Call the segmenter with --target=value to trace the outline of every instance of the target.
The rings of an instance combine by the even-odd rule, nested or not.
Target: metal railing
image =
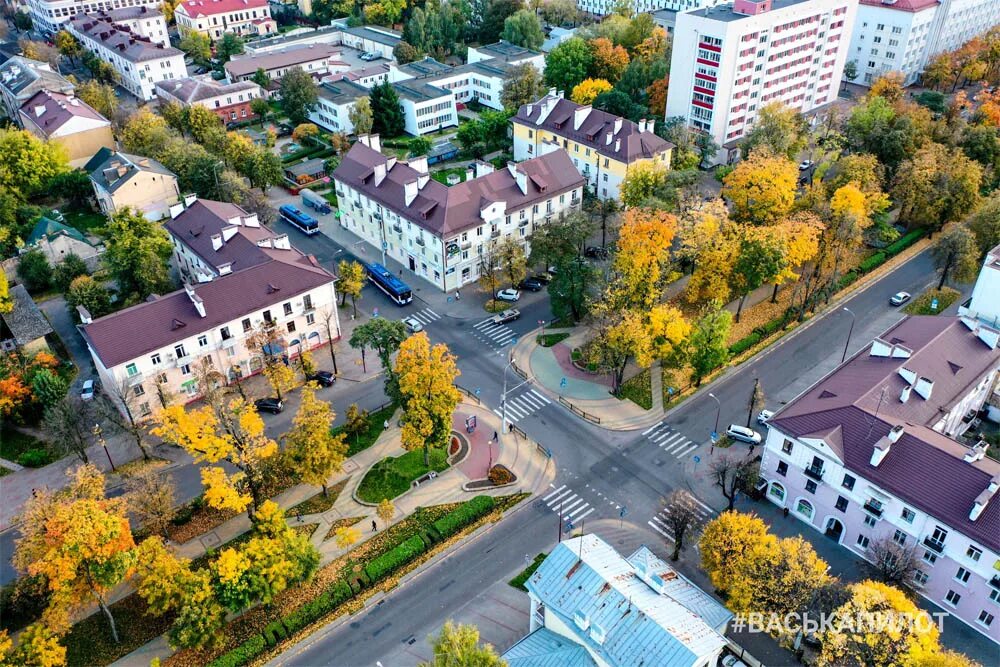
[[[475,395],[475,393],[461,386],[456,384],[456,388],[462,393],[475,401],[477,405],[481,405],[481,401],[478,396]]]
[[[528,376],[526,372],[519,368],[516,363],[512,359],[511,366],[517,375],[519,375],[522,379],[527,380]]]
[[[599,416],[593,415],[582,410],[561,396],[557,397],[561,404],[567,407],[575,414],[593,423],[600,424],[602,419]]]

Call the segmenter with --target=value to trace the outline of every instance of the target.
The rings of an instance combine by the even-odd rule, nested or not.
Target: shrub
[[[447,538],[477,519],[491,511],[496,503],[492,496],[477,496],[438,520],[434,522],[433,526],[443,538]]]
[[[849,286],[855,282],[858,278],[858,274],[854,271],[851,271],[841,276],[837,283],[836,287],[836,291],[841,290]]]
[[[414,535],[393,549],[375,559],[365,567],[364,571],[373,583],[380,580],[397,569],[408,563],[425,551],[426,546],[419,535]]]
[[[284,626],[290,635],[318,620],[354,596],[354,592],[349,584],[343,580],[337,580],[330,588],[315,599],[303,605],[283,619]]]
[[[739,355],[760,342],[762,338],[761,334],[755,331],[732,344],[729,348],[730,355]]]
[[[505,466],[495,465],[489,470],[488,477],[489,481],[495,486],[500,486],[514,481],[514,476]]]
[[[883,252],[878,252],[865,259],[860,263],[858,268],[862,273],[866,273],[878,267],[886,261],[886,254]]]
[[[287,632],[282,622],[280,620],[274,621],[266,626],[263,633],[264,638],[268,646],[272,647],[287,638]]]
[[[901,252],[912,245],[926,234],[926,230],[922,228],[920,229],[912,230],[889,245],[883,251],[886,257],[892,257]]]
[[[46,465],[51,462],[51,455],[43,449],[33,448],[25,451],[20,454],[17,459],[17,463],[25,467],[34,468],[38,468]]]
[[[267,645],[265,639],[262,635],[257,634],[239,646],[217,658],[210,663],[208,667],[240,667],[248,663],[254,658],[259,655],[266,649]]]

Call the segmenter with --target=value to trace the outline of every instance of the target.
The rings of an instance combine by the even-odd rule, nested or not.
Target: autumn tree
[[[334,532],[334,539],[336,544],[339,549],[345,549],[358,542],[361,538],[361,533],[360,529],[354,526],[339,526]]]
[[[145,469],[127,477],[125,484],[125,498],[129,512],[137,519],[139,524],[151,534],[167,538],[169,525],[175,514],[176,488],[171,476],[152,469]]]
[[[127,303],[137,303],[147,298],[150,294],[163,293],[171,288],[168,262],[173,247],[163,226],[152,222],[136,209],[125,207],[110,216],[104,228],[106,250],[102,258]]]
[[[661,515],[669,533],[673,546],[671,560],[677,561],[681,552],[684,548],[684,540],[687,535],[696,528],[699,517],[697,503],[692,495],[684,489],[679,489],[672,492],[666,500],[664,511]]]
[[[61,30],[54,36],[54,43],[60,54],[68,58],[75,67],[76,62],[76,58],[82,54],[83,50],[78,40],[72,34],[65,30]]]
[[[614,83],[620,79],[628,66],[630,61],[629,54],[623,46],[614,44],[607,38],[601,37],[593,40],[589,43],[592,55],[591,71],[595,77]]]
[[[108,119],[113,119],[119,107],[119,99],[116,94],[114,86],[91,79],[76,86],[75,92],[76,96]]]
[[[974,213],[968,217],[964,224],[974,235],[981,255],[1000,244],[1000,192],[994,192],[991,196],[983,200]]]
[[[700,386],[702,379],[712,371],[728,361],[729,353],[727,342],[732,323],[732,314],[726,310],[716,301],[705,306],[700,316],[694,323],[688,340],[689,360],[695,385]]]
[[[520,9],[513,14],[507,17],[504,21],[501,37],[508,42],[526,48],[534,50],[540,49],[545,39],[541,24],[535,12],[524,9]]]
[[[939,291],[943,287],[950,276],[961,283],[968,283],[974,281],[979,270],[979,262],[980,256],[975,237],[966,226],[956,224],[948,228],[938,239],[931,251],[936,269],[942,273],[938,286]]]
[[[69,170],[68,159],[66,149],[57,142],[45,142],[26,130],[0,129],[0,192],[7,192],[19,201],[41,193],[54,177]]]
[[[335,415],[330,405],[316,397],[313,383],[307,383],[300,392],[300,404],[291,428],[284,437],[285,449],[284,453],[288,469],[305,483],[322,486],[324,496],[328,496],[327,481],[330,476],[340,470],[347,452],[347,446],[343,434],[333,435],[331,428]]]
[[[750,549],[737,563],[733,577],[727,590],[727,602],[736,613],[760,612],[773,613],[782,616],[805,609],[814,593],[829,581],[828,564],[819,557],[809,542],[800,536],[776,540],[765,540]]]
[[[499,269],[508,280],[512,288],[516,288],[525,277],[527,270],[527,258],[523,242],[513,236],[505,236],[497,242],[493,251],[496,255],[496,259]]]
[[[502,667],[507,664],[496,653],[491,644],[481,644],[478,628],[472,625],[455,624],[448,619],[437,636],[433,635],[429,637],[434,657],[433,662],[421,662],[419,667],[438,667],[442,665],[464,665],[480,667]]]
[[[318,314],[319,320],[326,334],[327,341],[333,367],[333,372],[336,376],[338,372],[336,353],[337,342],[340,338],[340,332],[339,321],[336,310],[332,305],[319,311]]]
[[[662,304],[645,311],[641,309],[618,310],[611,308],[616,299],[608,299],[597,308],[600,320],[598,332],[591,347],[591,360],[612,372],[612,386],[614,393],[620,391],[629,362],[634,361],[639,367],[648,367],[657,359],[672,357],[689,334],[690,327],[679,310],[670,305]]]
[[[373,116],[371,104],[369,97],[360,97],[350,108],[348,114],[348,118],[352,125],[355,135],[360,136],[371,132],[373,125]]]
[[[444,343],[431,346],[425,332],[421,332],[404,340],[400,346],[396,362],[395,372],[398,377],[399,391],[403,412],[402,445],[408,450],[413,451],[422,448],[424,452],[424,465],[430,467],[430,447],[445,447],[452,428],[452,415],[461,397],[454,383],[459,374],[455,359]]]
[[[949,222],[956,221],[973,210],[978,200],[982,174],[982,168],[958,149],[950,149],[938,143],[928,143],[900,165],[893,188],[893,198],[900,208],[899,219],[909,226],[928,226],[936,232]]]
[[[721,490],[728,503],[728,509],[733,510],[739,493],[749,493],[755,485],[759,477],[759,464],[751,459],[741,459],[734,455],[723,455],[713,461],[710,467],[711,473],[715,483]]]
[[[734,321],[739,322],[743,307],[749,294],[763,285],[777,280],[785,266],[783,236],[780,231],[770,227],[766,228],[745,228],[741,230],[736,258],[733,264],[731,277],[734,283],[734,290],[740,297]]]
[[[361,263],[347,259],[341,260],[338,264],[336,289],[341,293],[341,306],[345,305],[347,297],[351,298],[354,317],[357,317],[356,301],[361,298],[366,277],[364,267]]]
[[[737,584],[737,580],[744,567],[745,559],[756,549],[775,547],[776,538],[768,532],[766,524],[754,514],[742,513],[730,510],[723,513],[706,524],[699,541],[699,549],[701,556],[701,565],[708,575],[713,586],[718,590],[727,591]]]
[[[179,44],[179,48],[197,64],[201,66],[206,66],[210,63],[212,55],[212,46],[211,41],[207,34],[191,30],[182,30]]]
[[[900,544],[888,536],[872,539],[867,548],[866,565],[874,577],[886,584],[898,587],[907,587],[913,589],[919,589],[920,585],[915,575],[921,568],[920,552],[916,544],[907,545]]]
[[[385,526],[389,526],[396,513],[396,509],[391,500],[384,498],[378,505],[376,512],[377,516],[382,520]]]
[[[72,395],[65,395],[62,399],[47,407],[44,414],[41,427],[46,436],[47,448],[59,457],[69,454],[75,455],[84,463],[89,463],[87,451],[92,443],[92,430],[95,422],[92,409],[77,397]]]
[[[123,500],[105,498],[104,477],[94,466],[84,465],[66,472],[70,482],[66,488],[54,493],[45,489],[37,490],[26,503],[22,514],[21,537],[17,542],[14,554],[14,564],[20,571],[45,577],[52,596],[44,617],[46,626],[57,631],[68,628],[71,616],[95,602],[107,619],[114,643],[120,642],[115,619],[109,606],[109,594],[130,574],[135,562],[135,547]]]
[[[598,78],[587,78],[572,88],[570,97],[572,101],[582,105],[589,105],[601,94],[611,91],[613,87],[611,83],[604,79]]]
[[[617,302],[627,307],[649,308],[658,301],[664,288],[670,259],[670,247],[676,232],[676,217],[662,209],[632,208],[622,213],[617,250],[612,265],[616,278],[612,287]]]
[[[504,82],[500,100],[504,108],[509,112],[516,112],[521,106],[534,102],[545,94],[545,85],[541,74],[535,66],[530,63],[522,63],[508,68],[504,75]]]
[[[655,80],[646,88],[648,102],[650,113],[657,117],[662,117],[665,112],[669,86],[669,77],[663,77]]]
[[[644,161],[629,168],[620,186],[620,198],[623,205],[627,207],[632,207],[650,204],[649,200],[659,197],[666,184],[667,172],[666,164],[660,162]]]
[[[0,667],[56,667],[66,664],[66,648],[60,644],[57,636],[41,622],[29,625],[21,632],[16,647],[8,636],[7,630],[0,630]]]
[[[752,128],[741,144],[741,150],[744,156],[749,156],[757,147],[766,147],[773,156],[782,156],[794,162],[805,147],[808,139],[808,124],[801,113],[779,101],[775,101],[761,107]]]
[[[790,211],[794,202],[798,172],[795,164],[783,156],[776,156],[765,148],[759,148],[737,164],[733,171],[725,177],[722,195],[730,202],[733,220],[760,225],[771,224],[785,217]]]

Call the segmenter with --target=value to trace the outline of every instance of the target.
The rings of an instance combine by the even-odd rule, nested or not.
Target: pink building
[[[871,558],[870,546],[877,539],[890,539],[913,552],[923,562],[912,583],[923,596],[997,643],[1000,639],[1000,539],[1000,462],[985,455],[988,444],[963,436],[994,392],[1000,360],[1000,332],[967,317],[915,316],[904,319],[771,417],[760,470],[767,483],[767,498],[799,520],[865,558]]]

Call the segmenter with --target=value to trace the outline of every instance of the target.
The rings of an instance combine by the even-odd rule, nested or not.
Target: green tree
[[[0,271],[0,314],[5,314],[11,312],[13,308],[13,301],[9,293],[9,286],[5,271]]]
[[[602,286],[601,273],[598,269],[579,257],[561,258],[555,262],[556,272],[548,288],[553,315],[558,319],[570,316],[574,322],[579,322],[589,311],[590,305],[599,293]]]
[[[433,662],[421,662],[419,667],[505,667],[506,663],[496,653],[490,644],[481,644],[478,628],[472,625],[453,624],[449,619],[438,634],[429,637],[434,657]]]
[[[941,274],[938,289],[943,288],[949,276],[962,283],[968,283],[974,281],[979,270],[979,262],[980,256],[975,237],[966,226],[957,224],[952,226],[943,233],[932,248],[932,254],[936,268]]]
[[[212,51],[212,46],[210,38],[206,34],[190,30],[182,30],[182,35],[179,44],[179,49],[189,56],[197,65],[206,66],[211,63]]]
[[[270,78],[263,68],[258,68],[251,77],[251,81],[264,89],[266,89],[270,83]],[[257,99],[263,99],[262,97]]]
[[[70,284],[66,294],[66,302],[74,318],[78,318],[77,306],[83,306],[94,319],[110,314],[111,310],[110,294],[107,289],[100,283],[87,275],[77,276]]]
[[[483,19],[482,27],[479,36],[481,43],[486,44],[494,43],[500,39],[504,30],[507,18],[523,9],[523,0],[489,0]]]
[[[521,106],[534,102],[545,94],[545,86],[541,73],[530,63],[523,63],[509,68],[504,75],[504,83],[501,95],[501,103],[509,113],[516,113]]]
[[[393,56],[399,64],[406,64],[418,60],[421,56],[420,51],[405,40],[401,40],[393,49]],[[415,11],[420,8],[414,8]]]
[[[546,267],[572,261],[580,255],[586,242],[596,229],[596,224],[587,214],[574,212],[561,218],[556,218],[537,228],[531,236],[531,251],[529,263],[534,266]]]
[[[370,102],[373,120],[373,131],[387,138],[399,136],[405,132],[405,118],[396,91],[388,81],[387,81],[376,85],[371,89]]]
[[[847,82],[852,82],[856,80],[859,74],[858,64],[856,59],[853,59],[844,64],[843,77],[844,80],[842,89],[846,89]]]
[[[52,283],[53,273],[47,256],[40,249],[34,248],[21,256],[17,268],[17,275],[31,293],[39,293],[48,289]]]
[[[61,145],[55,142],[44,142],[28,131],[12,129],[0,129],[0,193],[6,191],[23,200],[40,193],[53,178],[69,169],[66,151]]]
[[[991,196],[983,200],[975,212],[966,220],[965,224],[974,235],[981,255],[1000,244],[1000,192],[994,192]]]
[[[215,44],[216,53],[220,66],[230,61],[233,55],[244,54],[244,43],[242,38],[234,33],[230,32],[224,32],[221,39]]]
[[[950,149],[938,143],[929,143],[903,162],[898,170],[893,188],[893,198],[900,208],[899,219],[911,226],[929,226],[936,231],[948,223],[960,219],[972,211],[978,202],[982,173],[982,168],[958,149]]]
[[[702,379],[713,370],[726,362],[729,357],[727,342],[732,323],[732,314],[721,307],[720,303],[713,303],[708,305],[701,315],[695,322],[689,340],[689,360],[696,386],[700,386]]]
[[[593,56],[589,46],[582,38],[573,37],[560,43],[546,56],[546,65],[544,73],[544,79],[547,85],[554,87],[567,93],[587,77],[592,67]]]
[[[240,166],[239,173],[247,177],[252,187],[259,188],[263,194],[272,186],[277,185],[283,182],[283,170],[280,158],[271,151],[263,147],[255,146],[249,157],[249,160]]]
[[[82,47],[74,36],[65,30],[61,30],[54,36],[54,43],[60,54],[68,58],[75,65],[76,59],[82,52]]]
[[[126,206],[111,216],[104,228],[106,249],[104,262],[117,285],[119,292],[127,303],[138,303],[154,293],[163,293],[171,287],[168,261],[172,252],[172,246],[167,233],[162,226],[150,221],[139,211]]]
[[[614,115],[619,116],[634,121],[638,121],[648,113],[645,107],[641,104],[634,102],[632,98],[621,90],[615,89],[598,95],[595,99],[592,104],[594,108],[603,110]]]
[[[498,242],[494,251],[501,271],[509,282],[512,288],[516,288],[519,283],[526,277],[527,261],[524,245],[519,239],[513,236],[505,236]]]
[[[398,378],[391,363],[391,357],[400,347],[402,343],[407,337],[406,329],[402,322],[379,317],[371,319],[367,322],[356,327],[352,333],[349,343],[352,348],[359,349],[373,349],[376,353],[386,374],[386,394],[395,401],[399,399]]]
[[[311,76],[299,67],[295,67],[288,71],[280,80],[280,90],[282,107],[294,126],[308,121],[309,112],[314,108],[318,100],[318,94],[316,85]]]
[[[733,266],[734,292],[741,296],[734,321],[739,322],[743,307],[748,295],[761,286],[776,281],[784,266],[784,256],[783,239],[770,228],[757,228],[755,229],[744,229],[740,237],[738,254]]]
[[[348,111],[348,118],[352,125],[356,136],[367,134],[372,131],[373,123],[373,116],[371,102],[369,97],[360,97]]]
[[[119,105],[119,99],[116,94],[114,86],[94,80],[89,80],[76,86],[75,93],[81,100],[109,119],[113,119]]]
[[[808,138],[808,124],[802,114],[790,107],[785,106],[782,102],[777,101],[766,104],[759,110],[757,119],[741,145],[741,150],[745,158],[758,146],[766,146],[772,154],[785,156],[790,160],[798,160],[799,154],[806,145]]]
[[[432,146],[430,140],[423,137],[417,137],[410,140],[407,145],[410,157],[416,157],[426,155],[431,150]]]
[[[31,384],[32,392],[41,405],[46,408],[54,404],[64,397],[69,387],[68,382],[50,369],[46,368],[42,368],[35,371],[31,379]]]
[[[540,21],[535,13],[526,9],[520,9],[505,19],[502,34],[503,39],[513,44],[537,51],[544,42],[545,38]]]

